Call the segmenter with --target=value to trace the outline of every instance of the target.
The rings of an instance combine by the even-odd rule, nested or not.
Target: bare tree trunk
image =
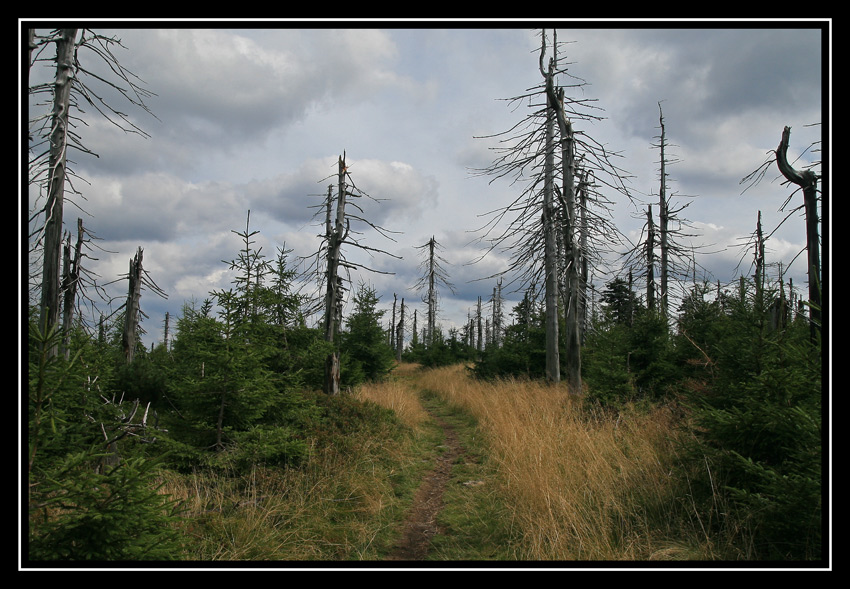
[[[580,343],[584,342],[587,325],[587,290],[589,278],[589,273],[587,253],[587,240],[588,230],[586,214],[587,212],[587,189],[588,185],[587,178],[588,173],[586,171],[582,176],[577,190],[579,199],[580,223],[578,227],[580,234],[580,247],[579,251],[581,260],[581,273],[580,292],[578,297],[579,311],[579,331]]]
[[[661,288],[660,297],[661,312],[666,321],[668,317],[668,223],[669,219],[668,204],[666,193],[666,176],[665,143],[665,128],[660,103],[659,105],[659,118],[661,130],[660,149],[660,183],[659,206],[659,226],[660,252],[661,257],[660,264],[660,283]]]
[[[650,204],[647,211],[647,233],[646,252],[647,274],[647,289],[646,293],[647,301],[647,309],[651,311],[655,309],[655,293],[654,272],[655,256],[654,252],[655,244],[655,238],[654,221],[652,215],[652,208]]]
[[[403,349],[404,331],[404,299],[402,298],[400,310],[400,319],[396,328],[396,361],[400,363]]]
[[[435,239],[432,235],[432,239],[428,242],[429,250],[429,269],[428,278],[429,282],[428,299],[428,340],[426,344],[429,348],[433,345],[436,322],[436,311],[435,272]]]
[[[477,348],[479,359],[481,354],[483,345],[482,315],[481,310],[481,298],[479,295],[478,299],[476,316],[477,324]]]
[[[502,282],[500,278],[494,288],[493,295],[492,322],[492,342],[495,347],[499,347],[501,341],[502,319],[502,305],[501,288]]]
[[[56,72],[54,84],[53,106],[50,136],[49,170],[44,237],[44,258],[42,274],[41,299],[41,325],[49,331],[58,326],[60,309],[60,265],[62,245],[64,194],[64,188],[66,176],[66,153],[68,142],[68,129],[74,48],[77,29],[63,29],[56,41]],[[55,356],[57,352],[55,348],[49,352],[51,356]]]
[[[390,339],[389,344],[391,349],[395,349],[396,335],[396,315],[397,295],[398,294],[394,293],[394,298],[392,312],[392,318],[390,326]]]
[[[765,302],[764,297],[765,269],[765,262],[764,239],[762,231],[761,216],[761,211],[758,211],[757,222],[755,250],[755,290],[756,310],[764,309]]]
[[[169,334],[170,328],[170,313],[166,311],[164,321],[164,328],[163,343],[167,352],[168,348],[168,345],[170,333]]]
[[[543,216],[544,248],[545,296],[546,328],[546,379],[553,384],[560,382],[560,367],[558,333],[558,282],[557,249],[555,225],[554,188],[554,155],[555,148],[554,129],[557,104],[554,103],[552,92],[547,92],[546,151],[545,156]],[[554,59],[549,62],[546,80],[547,89],[552,87],[554,75]]]
[[[580,264],[580,253],[576,240],[576,198],[574,180],[574,144],[571,124],[567,121],[563,128],[566,132],[562,134],[563,197],[564,215],[567,225],[565,233],[565,252],[568,289],[565,304],[565,357],[568,383],[572,392],[578,394],[582,392],[581,377],[580,332],[578,319],[580,288],[579,268]]]
[[[787,161],[787,151],[790,140],[790,127],[786,126],[783,131],[780,143],[776,152],[776,161],[781,172],[786,179],[802,188],[803,192],[805,214],[806,218],[809,290],[809,299],[811,303],[812,338],[821,330],[821,283],[820,268],[819,221],[817,213],[817,176],[812,170],[799,171],[794,169]]]
[[[70,338],[80,274],[81,252],[84,233],[82,219],[78,219],[78,233],[77,240],[74,250],[73,262],[71,256],[70,233],[65,244],[63,259],[64,268],[63,273],[62,291],[64,292],[63,311],[63,353],[67,361],[70,355]]]
[[[326,341],[333,343],[337,324],[340,319],[340,310],[342,299],[342,285],[338,273],[340,262],[341,246],[347,234],[345,223],[346,185],[345,180],[346,167],[344,158],[340,157],[338,161],[338,193],[336,205],[336,217],[333,226],[331,221],[332,203],[332,186],[328,187],[327,213],[326,220],[326,235],[328,243],[328,259],[325,319],[324,324]],[[324,392],[330,395],[338,395],[340,375],[339,368],[339,351],[333,350],[326,360]]]
[[[411,333],[412,337],[411,340],[412,346],[415,346],[418,342],[417,343],[418,331],[417,333],[418,327],[418,313],[417,309],[414,309],[413,327]]]
[[[136,334],[139,322],[141,288],[143,268],[142,264],[143,250],[139,247],[135,256],[130,262],[128,281],[129,283],[127,300],[125,306],[125,312],[124,327],[122,337],[122,346],[127,364],[132,363],[136,344]]]

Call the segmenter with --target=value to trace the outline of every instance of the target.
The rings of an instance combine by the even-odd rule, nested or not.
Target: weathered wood
[[[654,272],[655,258],[654,247],[655,249],[655,235],[654,222],[652,214],[652,206],[649,205],[647,211],[647,226],[646,257],[647,279],[646,292],[647,308],[651,311],[655,310],[655,276]]]
[[[396,361],[400,363],[402,357],[404,337],[404,310],[405,312],[404,298],[401,299],[400,318],[396,326],[396,334],[395,343],[396,341],[395,353]]]
[[[130,261],[128,280],[128,295],[125,308],[124,326],[122,336],[122,346],[126,363],[129,364],[133,361],[136,343],[136,334],[139,324],[140,302],[143,267],[142,263],[143,249],[139,247],[135,256]]]
[[[44,258],[42,274],[40,310],[41,316],[40,324],[48,330],[58,327],[60,308],[60,265],[62,249],[64,191],[66,176],[66,159],[71,90],[73,81],[74,44],[78,29],[62,29],[56,40],[56,72],[54,82],[53,107],[51,118],[48,180],[44,234]],[[54,346],[50,352],[51,357],[58,352]]]
[[[340,156],[338,160],[338,182],[335,220],[332,225],[332,185],[328,187],[328,191],[326,215],[326,237],[328,245],[326,281],[326,291],[324,328],[326,342],[334,343],[335,332],[341,319],[342,283],[338,273],[340,264],[341,247],[348,233],[348,229],[345,217],[345,208],[347,192],[345,179],[346,167],[344,157]],[[332,351],[326,359],[324,391],[331,396],[339,393],[339,355],[338,351]]]
[[[659,104],[659,119],[661,131],[660,142],[660,178],[659,201],[659,235],[660,257],[660,310],[664,318],[668,319],[669,260],[669,204],[666,193],[666,160],[665,153],[666,141],[664,121],[660,103]]]
[[[71,256],[71,247],[70,234],[68,234],[63,253],[63,276],[62,280],[63,304],[63,314],[62,318],[63,326],[63,353],[67,361],[70,356],[70,339],[80,275],[80,267],[82,255],[82,246],[84,234],[82,219],[78,218],[78,231],[73,258]]]
[[[554,179],[555,133],[554,129],[557,110],[557,98],[551,90],[553,86],[555,59],[550,59],[546,77],[547,101],[543,215],[545,292],[546,334],[546,379],[553,384],[560,382],[558,299],[558,276],[556,232],[555,228],[556,216],[554,201]]]
[[[787,150],[789,145],[791,128],[785,125],[780,143],[776,151],[776,159],[778,167],[785,178],[800,187],[803,192],[807,239],[807,257],[808,265],[807,270],[809,285],[809,299],[811,304],[812,338],[821,328],[821,320],[822,316],[819,231],[819,219],[817,213],[817,175],[811,170],[799,171],[793,168],[787,160]]]

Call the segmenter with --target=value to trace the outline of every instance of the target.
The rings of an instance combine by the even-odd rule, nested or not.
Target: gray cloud
[[[266,256],[285,243],[301,256],[316,252],[321,243],[311,219],[336,171],[336,158],[345,150],[355,184],[380,202],[359,199],[369,220],[401,233],[394,242],[364,230],[363,242],[403,257],[367,256],[358,259],[388,273],[352,277],[375,283],[384,304],[391,304],[393,291],[415,306],[419,298],[409,290],[418,277],[416,247],[434,235],[442,245],[457,296],[442,293],[443,321],[461,323],[478,296],[490,297],[495,280],[477,280],[505,270],[507,254],[496,251],[474,265],[466,265],[481,253],[472,231],[484,223],[483,214],[511,202],[520,188],[469,173],[493,162],[495,140],[476,138],[505,131],[528,114],[527,105],[504,102],[542,81],[537,70],[537,32],[526,28],[304,29],[298,27],[235,29],[131,28],[112,31],[128,47],[116,56],[157,95],[148,101],[157,119],[121,104],[151,138],[128,135],[89,112],[79,132],[99,158],[75,154],[75,169],[89,184],[80,183],[85,220],[111,254],[98,261],[96,271],[108,281],[123,273],[136,247],[144,246],[146,267],[170,296],[165,303],[143,294],[143,307],[150,316],[149,339],[155,339],[164,309],[176,316],[186,298],[204,299],[210,290],[227,287],[231,280],[222,261],[235,257],[248,210]],[[658,101],[662,101],[672,153],[681,161],[670,169],[672,189],[695,198],[685,214],[702,230],[697,243],[735,244],[752,231],[760,209],[767,227],[778,226],[784,214],[777,210],[791,190],[777,181],[775,168],[760,185],[743,194],[742,177],[759,166],[778,143],[783,126],[791,125],[794,158],[824,131],[807,125],[820,122],[822,69],[819,31],[775,28],[745,30],[711,25],[696,29],[591,28],[558,30],[572,74],[588,85],[570,90],[578,98],[593,99],[603,122],[574,121],[577,129],[624,156],[618,163],[633,175],[635,194],[648,203],[657,192]],[[773,261],[791,259],[805,231],[795,216],[768,243]],[[714,275],[731,277],[742,254],[733,247],[702,262]],[[642,222],[624,198],[610,194],[616,201],[615,215],[622,232],[639,232]],[[805,281],[795,267],[795,284]],[[69,207],[70,226],[78,213]],[[807,153],[801,164],[819,156]]]

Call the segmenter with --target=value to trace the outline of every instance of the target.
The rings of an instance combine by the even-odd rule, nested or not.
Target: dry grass
[[[460,366],[418,372],[416,366],[402,364],[389,381],[358,388],[353,395],[393,409],[402,422],[424,437],[429,416],[419,403],[417,391],[428,390],[475,417],[491,463],[498,469],[495,483],[486,490],[510,509],[511,537],[520,537],[508,558],[519,560],[642,560],[711,560],[711,542],[700,532],[698,522],[689,528],[683,523],[676,489],[673,418],[664,408],[651,411],[626,410],[614,415],[593,414],[563,387],[513,380],[491,383],[471,380]],[[170,475],[164,491],[183,500],[189,514],[187,529],[194,537],[188,559],[201,560],[341,560],[377,559],[388,544],[389,530],[400,520],[404,508],[399,496],[400,485],[413,490],[421,477],[421,458],[410,446],[368,437],[357,441],[356,451],[342,455],[331,448],[316,452],[303,468],[286,470],[255,468],[247,475]]]
[[[359,387],[354,393],[355,398],[366,401],[370,401],[394,411],[400,420],[406,425],[417,431],[429,418],[428,414],[422,406],[409,380],[415,373],[418,365],[405,363],[400,365],[394,373],[395,378],[381,383],[372,383]]]
[[[692,541],[670,541],[674,515],[665,513],[665,498],[674,496],[672,470],[673,457],[671,415],[663,409],[647,412],[627,411],[615,416],[593,415],[563,387],[550,387],[543,383],[512,380],[490,383],[471,380],[460,366],[424,372],[419,381],[420,385],[475,416],[498,466],[507,504],[514,506],[515,525],[522,529],[523,543],[516,559],[543,560],[630,560],[702,558],[694,552]]]
[[[162,492],[182,501],[186,516],[187,550],[186,559],[202,561],[226,560],[257,561],[376,560],[386,546],[404,507],[402,497],[408,485],[411,495],[423,464],[412,445],[414,436],[385,438],[381,436],[357,435],[347,441],[348,450],[339,453],[333,444],[313,448],[310,458],[302,468],[287,469],[255,467],[247,474],[207,471],[185,475],[168,473]],[[388,382],[361,387],[353,394],[359,399],[368,400],[393,409],[404,423],[415,428],[428,417],[415,396],[402,382]]]
[[[381,513],[391,493],[385,476],[375,477],[358,470],[337,457],[317,457],[308,468],[285,470],[254,467],[248,475],[237,477],[209,472],[184,476],[171,474],[163,492],[182,498],[187,517],[186,531],[191,536],[186,559],[204,561],[324,560],[374,558],[371,548],[374,539],[381,531]]]

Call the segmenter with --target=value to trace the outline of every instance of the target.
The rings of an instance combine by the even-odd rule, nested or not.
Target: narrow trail
[[[451,475],[452,466],[463,451],[459,438],[453,427],[432,413],[432,416],[443,430],[445,435],[444,445],[446,450],[438,456],[435,468],[426,475],[414,498],[413,503],[403,527],[403,536],[394,549],[385,559],[389,561],[411,561],[424,560],[428,554],[431,539],[440,531],[437,524],[437,516],[443,506],[443,495]]]

